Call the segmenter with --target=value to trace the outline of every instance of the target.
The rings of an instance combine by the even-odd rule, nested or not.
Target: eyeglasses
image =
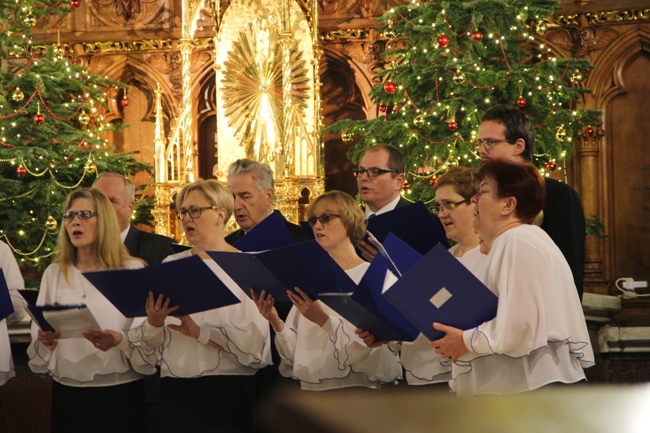
[[[178,211],[177,216],[178,219],[181,220],[189,213],[191,220],[198,219],[201,215],[203,210],[214,209],[218,209],[218,206],[208,206],[206,207],[191,207],[188,209],[182,208]]]
[[[97,215],[97,211],[83,210],[81,211],[68,211],[62,214],[62,219],[65,221],[73,221],[76,216],[83,221],[90,219],[92,217]]]
[[[496,144],[498,144],[502,142],[506,142],[506,140],[504,139],[478,139],[476,140],[477,146],[475,147],[479,148],[482,146],[489,150],[493,148]]]
[[[314,216],[307,219],[308,222],[310,226],[315,226],[316,222],[318,221],[322,224],[326,224],[333,219],[341,216],[336,214],[330,214],[326,213],[319,216]]]
[[[469,203],[471,202],[471,199],[466,199],[456,202],[446,201],[442,201],[442,202],[432,206],[432,210],[434,214],[438,215],[442,210],[449,212],[453,210],[462,204]]]
[[[369,178],[374,178],[380,175],[387,173],[397,173],[397,170],[393,169],[383,169],[375,167],[371,167],[366,169],[362,167],[354,168],[353,167],[352,171],[355,177],[357,177],[365,173]]]

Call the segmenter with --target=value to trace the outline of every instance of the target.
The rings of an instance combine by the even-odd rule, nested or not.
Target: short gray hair
[[[104,172],[99,174],[93,183],[93,186],[99,179],[104,178],[112,177],[113,178],[117,178],[121,179],[124,183],[124,192],[126,197],[129,202],[135,200],[135,186],[132,181],[125,176],[121,174],[113,172]]]
[[[272,169],[266,164],[247,159],[238,159],[229,166],[228,171],[228,176],[252,173],[257,189],[263,192],[269,189],[274,189],[274,174]]]

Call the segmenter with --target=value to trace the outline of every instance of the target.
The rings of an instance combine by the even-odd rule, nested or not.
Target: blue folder
[[[173,313],[176,317],[239,303],[240,301],[198,255],[154,265],[139,269],[121,269],[84,272],[83,275],[126,317],[137,317],[146,316],[145,303],[150,290],[156,298],[160,293],[171,299],[170,306],[177,306],[181,307]]]
[[[184,245],[176,243],[171,243],[171,247],[174,253],[178,253],[193,248],[190,246]]]
[[[14,313],[14,308],[4,274],[3,270],[0,267],[0,320],[4,319],[13,313]]]
[[[241,288],[249,294],[249,288],[254,288],[258,293],[264,289],[278,301],[289,301],[285,290],[292,290],[297,287],[304,291],[313,299],[318,299],[319,293],[330,292],[352,292],[357,286],[347,274],[315,240],[310,240],[256,253],[250,253],[248,257],[239,257],[247,254],[237,253],[207,252]],[[228,261],[223,258],[229,255]],[[259,263],[252,264],[255,260]]]
[[[388,268],[397,276],[401,276],[405,273],[422,258],[422,254],[421,254],[401,239],[391,232],[387,236],[382,244],[376,245],[379,253],[387,263]]]
[[[449,246],[447,239],[433,216],[422,202],[416,202],[407,206],[397,208],[392,211],[378,215],[368,220],[367,231],[371,232],[382,244],[391,232],[405,242],[422,255],[426,254],[429,250],[439,243],[448,248]]]
[[[498,298],[442,245],[438,244],[390,287],[384,293],[384,297],[390,302],[415,326],[430,340],[435,340],[444,336],[443,332],[436,330],[432,327],[433,321],[465,330],[479,325],[494,318],[497,310]]]
[[[378,342],[395,341],[414,341],[421,332],[402,316],[400,312],[380,295],[383,288],[385,276],[389,268],[388,262],[379,253],[371,264],[356,290],[352,293],[325,293],[320,295],[320,299],[335,311],[354,325],[372,333]]]
[[[22,289],[18,291],[24,299],[28,305],[35,305],[38,297],[39,291],[34,289]]]
[[[262,251],[289,245],[295,243],[295,240],[288,228],[286,226],[282,216],[279,212],[274,211],[272,213],[257,224],[233,245],[238,249],[245,252]]]

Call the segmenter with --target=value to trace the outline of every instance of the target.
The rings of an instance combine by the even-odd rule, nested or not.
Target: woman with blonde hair
[[[52,391],[52,432],[141,432],[144,428],[144,395],[142,375],[134,369],[150,374],[156,370],[145,362],[132,367],[131,360],[138,363],[141,359],[129,344],[122,331],[128,328],[132,321],[123,316],[81,273],[88,271],[123,268],[135,269],[143,267],[143,262],[130,256],[120,239],[117,218],[110,202],[101,192],[89,189],[80,189],[70,193],[64,204],[63,223],[59,232],[56,258],[44,272],[36,305],[71,304],[85,304],[104,331],[95,330],[87,331],[82,338],[60,338],[59,332],[43,331],[32,323],[32,342],[28,348],[29,366],[35,373],[49,373],[54,379]]]
[[[179,317],[172,317],[174,301],[161,295],[156,299],[151,293],[146,303],[147,319],[142,330],[142,338],[147,347],[153,347],[159,356],[161,378],[161,409],[156,420],[159,424],[153,428],[160,432],[190,431],[195,432],[250,432],[253,428],[253,375],[271,362],[268,324],[257,312],[256,306],[240,288],[232,291],[241,303]],[[187,239],[193,248],[167,257],[162,263],[196,255],[203,257],[206,263],[224,282],[229,280],[232,287],[236,285],[204,251],[238,251],[224,240],[224,227],[232,215],[234,204],[232,194],[216,180],[200,179],[181,188],[176,199],[176,209]],[[192,276],[188,274],[187,290],[192,291]]]
[[[299,380],[303,390],[327,390],[358,386],[377,389],[384,383],[391,383],[400,376],[401,370],[397,356],[386,347],[369,348],[355,333],[355,326],[320,301],[314,301],[298,287],[294,291],[286,291],[293,305],[285,322],[281,320],[274,306],[274,299],[263,291],[258,295],[251,292],[261,315],[268,320],[276,333],[275,343],[282,360],[279,367],[281,375]],[[313,230],[316,241],[348,275],[355,283],[359,283],[369,266],[355,251],[355,247],[364,236],[366,228],[365,215],[352,196],[340,191],[330,191],[316,198],[308,207],[306,213],[307,219]]]

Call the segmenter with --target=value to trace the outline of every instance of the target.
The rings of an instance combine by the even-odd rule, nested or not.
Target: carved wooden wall
[[[617,294],[612,281],[627,275],[638,280],[650,280],[650,157],[648,151],[650,96],[650,0],[561,0],[562,10],[556,14],[561,27],[552,28],[547,35],[551,47],[558,55],[589,57],[596,67],[583,81],[594,92],[583,101],[587,107],[603,110],[602,125],[594,125],[594,134],[584,136],[567,168],[569,182],[581,193],[586,215],[595,215],[605,223],[607,237],[603,239],[588,238],[585,291],[606,294]],[[178,112],[181,82],[179,58],[181,0],[84,0],[71,17],[60,23],[61,38],[76,58],[89,65],[92,71],[133,85],[127,96],[131,103],[125,108],[116,102],[112,108],[111,120],[132,126],[111,138],[119,150],[141,150],[140,158],[151,162],[153,137],[153,91],[160,82],[166,120],[174,119]],[[366,94],[377,81],[376,73],[383,67],[378,55],[385,47],[385,42],[374,30],[374,19],[393,6],[407,1],[381,0],[319,0],[321,42],[323,51],[321,67],[323,122],[325,126],[341,118],[372,118],[378,113]],[[210,177],[214,163],[214,119],[213,22],[208,10],[203,16],[192,60],[192,95],[195,105],[196,130],[194,136],[198,155],[199,177]],[[345,152],[353,143],[325,136],[326,188],[357,192]],[[41,37],[46,41],[55,42],[57,29],[49,28]],[[221,7],[226,7],[229,1],[221,1]]]

